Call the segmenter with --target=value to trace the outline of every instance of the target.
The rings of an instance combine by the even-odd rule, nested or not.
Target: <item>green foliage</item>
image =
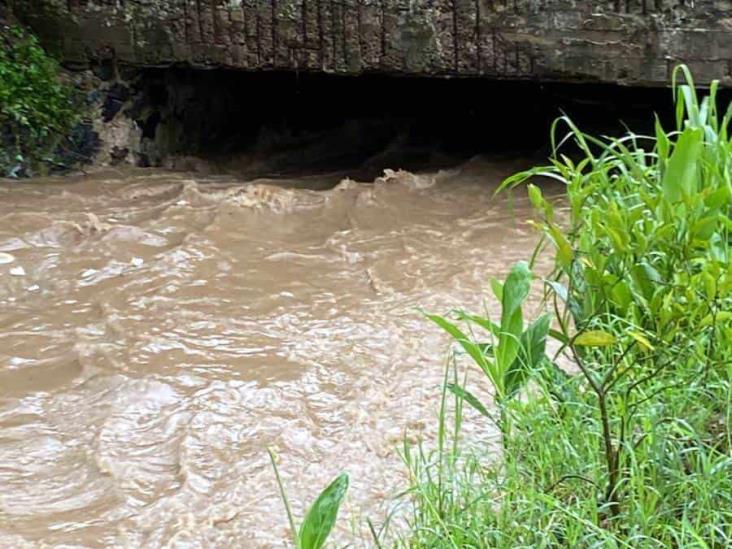
[[[43,172],[46,163],[54,161],[50,158],[61,138],[68,134],[77,120],[77,111],[73,99],[73,89],[60,81],[58,64],[44,52],[35,38],[16,27],[0,32],[0,176],[16,176],[22,173]]]
[[[457,316],[473,327],[486,331],[493,338],[490,344],[475,342],[456,325],[440,315],[427,315],[427,317],[452,336],[480,368],[490,381],[494,388],[496,401],[500,406],[509,398],[515,395],[525,384],[531,372],[540,366],[544,358],[544,348],[549,329],[549,317],[545,314],[527,328],[524,325],[523,304],[528,296],[532,277],[527,263],[519,262],[512,270],[503,284],[494,280],[492,284],[495,297],[502,303],[502,313],[499,325],[489,319],[473,315],[460,311]],[[454,393],[460,393],[467,397],[466,401],[483,413],[485,409],[482,405],[476,406],[477,399],[468,393],[465,389],[453,384],[449,389]]]
[[[327,487],[323,490],[306,515],[298,532],[298,549],[320,549],[325,543],[335,523],[338,511],[347,491],[349,480],[348,474],[341,474]]]
[[[732,264],[730,257],[732,218],[732,140],[727,132],[732,112],[718,113],[716,83],[701,100],[685,66],[674,72],[673,85],[677,128],[667,132],[657,121],[654,135],[628,134],[620,138],[599,138],[585,134],[564,116],[551,129],[555,152],[548,165],[515,175],[503,184],[506,189],[545,176],[565,184],[569,215],[558,215],[538,186],[528,184],[529,198],[540,216],[537,225],[543,236],[541,247],[549,246],[555,255],[555,268],[544,280],[544,299],[555,328],[548,332],[558,341],[558,352],[542,361],[572,363],[568,374],[555,367],[529,369],[536,386],[527,399],[499,399],[502,421],[510,417],[511,431],[504,430],[504,456],[489,467],[479,445],[463,448],[460,441],[461,403],[473,398],[465,387],[455,393],[454,447],[427,456],[420,448],[405,448],[405,459],[414,481],[411,491],[415,504],[410,533],[402,545],[421,547],[732,547],[732,435],[728,427],[732,408]],[[475,343],[470,354],[481,367],[498,355]],[[580,154],[563,155],[558,148],[571,143]],[[514,310],[500,297],[505,318]],[[463,345],[464,334],[448,330]],[[563,125],[569,129],[565,137],[558,134]]]
[[[341,474],[328,485],[320,494],[307,513],[299,529],[296,528],[294,519],[279,472],[273,452],[269,451],[270,458],[274,469],[277,481],[286,511],[296,549],[321,549],[325,544],[336,522],[338,512],[349,486],[349,478],[347,474]]]

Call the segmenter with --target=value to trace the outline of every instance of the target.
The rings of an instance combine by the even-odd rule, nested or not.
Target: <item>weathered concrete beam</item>
[[[732,3],[728,0],[228,0],[13,0],[15,15],[29,24],[49,46],[59,51],[66,65],[80,67],[109,59],[132,66],[164,66],[176,64],[249,70],[290,70],[353,74],[372,72],[392,74],[455,77],[482,76],[501,79],[610,82],[637,85],[660,85],[668,82],[672,68],[681,61],[690,65],[701,83],[717,78],[732,84]]]

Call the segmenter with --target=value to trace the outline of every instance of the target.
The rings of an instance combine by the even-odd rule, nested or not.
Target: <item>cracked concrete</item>
[[[620,0],[600,2],[581,0],[12,0],[13,11],[39,34],[46,44],[60,52],[66,66],[82,68],[111,59],[122,65],[145,67],[183,64],[194,67],[218,67],[248,70],[292,70],[347,74],[374,73],[437,76],[485,77],[518,80],[613,82],[631,85],[661,85],[668,82],[672,68],[681,61],[690,65],[701,83],[718,77],[731,84],[732,42],[732,3],[726,0]]]

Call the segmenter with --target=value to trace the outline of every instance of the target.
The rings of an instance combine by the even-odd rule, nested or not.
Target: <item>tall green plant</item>
[[[595,396],[602,433],[605,468],[605,502],[611,517],[619,515],[630,477],[630,450],[651,442],[665,430],[649,423],[640,410],[663,406],[662,395],[678,384],[694,387],[716,378],[728,383],[727,366],[732,354],[729,322],[732,305],[732,276],[729,253],[732,206],[732,145],[727,135],[732,109],[720,119],[717,108],[717,83],[712,84],[709,95],[699,100],[688,68],[681,66],[674,72],[673,93],[676,103],[676,129],[667,133],[657,120],[654,136],[629,135],[618,139],[600,139],[582,133],[567,116],[560,119],[553,129],[553,142],[558,143],[556,132],[563,122],[570,130],[560,143],[573,142],[581,154],[579,160],[557,153],[549,166],[521,173],[504,182],[503,188],[512,187],[540,175],[564,182],[570,206],[569,227],[563,228],[537,186],[529,185],[529,196],[542,217],[540,228],[556,252],[556,269],[547,284],[547,297],[554,301],[560,332],[556,334]]]
[[[549,316],[544,314],[526,328],[524,321],[523,306],[529,294],[532,275],[527,263],[519,262],[512,269],[504,283],[494,279],[491,284],[494,296],[501,304],[502,311],[499,325],[489,319],[458,311],[458,319],[465,321],[470,325],[486,332],[492,339],[489,344],[476,341],[445,317],[438,315],[427,315],[428,318],[453,337],[487,377],[493,387],[496,401],[501,410],[502,419],[499,423],[502,430],[507,429],[507,419],[503,413],[507,400],[516,395],[526,383],[532,373],[541,367],[545,359],[545,346],[550,324]],[[465,388],[455,384],[449,384],[448,388],[484,415],[490,416],[485,406]]]
[[[675,127],[666,130],[658,119],[652,136],[629,133],[619,139],[586,135],[565,115],[551,128],[554,152],[548,165],[520,173],[503,182],[502,191],[525,183],[538,217],[536,224],[543,236],[537,254],[550,250],[555,256],[554,268],[543,279],[545,306],[553,312],[550,334],[559,346],[549,363],[570,364],[565,375],[550,367],[535,370],[549,375],[535,376],[536,388],[527,399],[510,398],[505,366],[498,366],[496,356],[511,356],[510,347],[501,355],[490,345],[481,345],[451,324],[433,319],[453,335],[494,384],[503,416],[511,416],[511,431],[504,430],[505,450],[501,463],[487,466],[479,452],[456,458],[460,436],[453,436],[455,448],[436,457],[412,453],[407,461],[414,479],[415,510],[406,547],[732,547],[732,432],[732,263],[730,259],[732,220],[732,141],[728,132],[732,109],[720,112],[717,83],[701,98],[686,67],[675,70],[672,85],[676,108]],[[548,178],[561,182],[566,188],[567,213],[558,214],[535,183]],[[467,320],[493,333],[510,331],[485,319]],[[490,413],[490,409],[462,388],[463,400]],[[458,409],[453,429],[462,426]]]

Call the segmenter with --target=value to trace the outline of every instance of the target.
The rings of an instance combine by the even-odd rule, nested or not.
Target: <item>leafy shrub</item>
[[[545,345],[550,326],[549,314],[542,315],[528,327],[524,326],[523,305],[529,294],[532,275],[526,262],[520,262],[513,267],[504,284],[494,279],[492,285],[495,297],[501,304],[502,312],[500,323],[496,324],[489,319],[459,311],[456,316],[477,328],[485,330],[491,339],[490,343],[478,343],[471,341],[470,337],[457,326],[444,317],[437,315],[427,315],[430,319],[453,337],[474,361],[489,380],[494,390],[494,399],[501,413],[501,419],[496,422],[504,435],[508,435],[509,426],[508,419],[503,412],[509,400],[517,394],[527,382],[531,373],[539,370],[545,363]],[[491,418],[487,408],[472,394],[458,384],[447,384],[447,389],[463,399],[484,416]]]
[[[529,196],[540,217],[541,248],[550,247],[556,256],[554,271],[542,280],[546,307],[553,312],[551,335],[560,347],[553,357],[523,362],[534,388],[528,398],[506,400],[496,386],[502,424],[510,418],[511,431],[503,430],[504,456],[489,468],[479,450],[460,450],[461,402],[475,406],[477,399],[465,390],[455,392],[454,446],[446,449],[442,441],[436,456],[427,455],[419,448],[405,448],[405,459],[412,473],[415,508],[406,545],[417,547],[732,547],[732,435],[728,427],[732,406],[732,263],[730,259],[732,220],[732,140],[728,132],[732,109],[719,116],[715,82],[706,97],[699,99],[689,72],[682,66],[674,73],[673,92],[676,105],[676,128],[667,132],[657,121],[654,135],[629,134],[617,140],[586,135],[565,116],[556,122],[552,131],[555,153],[549,165],[515,175],[503,184],[504,190],[543,176],[565,184],[570,218],[560,218],[536,186],[528,185]],[[492,359],[491,348],[455,331],[458,340],[479,365]],[[577,371],[566,375],[542,366],[563,356],[567,357]],[[463,314],[471,322],[521,341],[518,332]],[[571,141],[581,154],[572,158],[559,152]],[[443,408],[441,433],[448,428]],[[564,137],[557,132],[563,125],[570,129]]]
[[[0,33],[0,176],[14,176],[42,172],[53,162],[52,156],[55,148],[63,137],[69,133],[77,120],[77,111],[73,98],[73,88],[59,80],[59,66],[39,45],[35,37],[26,33],[18,27],[12,27]]]

